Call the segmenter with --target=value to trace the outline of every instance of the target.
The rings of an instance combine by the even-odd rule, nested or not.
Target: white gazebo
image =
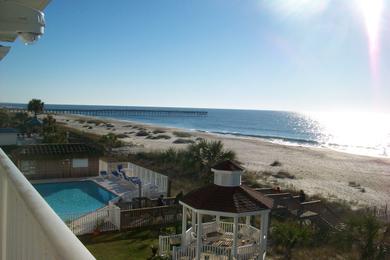
[[[213,167],[214,177],[214,183],[193,191],[184,196],[180,203],[183,207],[182,228],[182,234],[167,236],[160,236],[160,254],[164,255],[171,254],[173,259],[238,259],[242,260],[257,259],[265,259],[268,228],[269,211],[272,206],[272,200],[255,191],[241,184],[242,167],[230,161],[225,161]],[[259,223],[257,228],[254,223]]]

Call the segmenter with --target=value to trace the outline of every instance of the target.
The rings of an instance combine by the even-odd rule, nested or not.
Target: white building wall
[[[17,133],[0,133],[0,145],[16,145],[17,143]]]

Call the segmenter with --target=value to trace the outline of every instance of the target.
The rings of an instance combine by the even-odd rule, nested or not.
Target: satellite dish
[[[0,0],[0,42],[14,42],[18,36],[24,43],[29,44],[37,41],[44,32],[45,22],[44,15],[42,11],[45,6],[49,3],[49,0],[10,0],[4,1]],[[0,61],[9,51],[10,47],[0,46]]]

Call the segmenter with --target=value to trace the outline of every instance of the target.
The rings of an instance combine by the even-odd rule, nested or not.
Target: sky
[[[32,98],[39,98],[49,104],[84,104],[257,109],[301,111],[346,111],[350,110],[390,112],[390,0],[169,0],[159,1],[155,0],[77,1],[73,0],[59,1],[53,0],[45,10],[46,32],[36,44],[26,46],[20,41],[11,44],[12,50],[0,63],[0,102],[12,102],[25,103]]]

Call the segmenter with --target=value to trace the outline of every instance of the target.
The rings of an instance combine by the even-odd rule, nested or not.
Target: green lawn
[[[98,260],[130,260],[142,260],[147,259],[152,256],[151,245],[158,247],[159,228],[149,228],[147,229],[140,229],[124,232],[115,232],[103,233],[97,236],[91,235],[80,236],[79,239]],[[174,228],[169,228],[165,231],[174,232]]]

